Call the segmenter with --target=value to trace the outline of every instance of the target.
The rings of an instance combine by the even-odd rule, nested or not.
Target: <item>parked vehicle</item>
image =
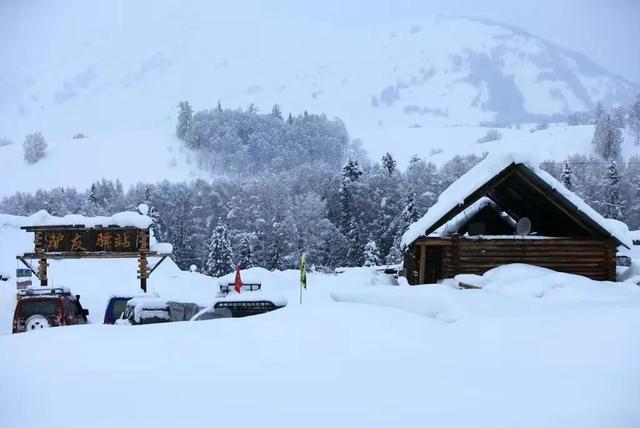
[[[218,310],[227,309],[231,312],[231,316],[235,318],[261,314],[285,307],[287,303],[286,299],[281,296],[264,292],[260,283],[243,284],[241,293],[234,292],[234,284],[230,283],[225,285],[220,285],[220,290],[218,296],[221,298],[211,307],[212,311]]]
[[[225,318],[229,318],[233,317],[231,309],[227,308],[219,308],[207,307],[196,314],[190,321],[199,321],[215,319]]]
[[[106,308],[104,318],[104,324],[115,324],[116,320],[120,318],[126,307],[128,301],[134,297],[132,296],[125,297],[121,296],[112,296],[109,301]]]
[[[86,324],[89,311],[81,307],[79,295],[72,295],[68,289],[60,288],[48,288],[44,289],[32,289],[20,290],[14,313],[13,324],[13,333],[17,333],[52,327],[82,324]]]
[[[216,302],[213,306],[214,310],[228,309],[231,313],[231,317],[235,318],[256,315],[265,313],[282,308],[287,304],[277,304],[270,300],[249,300],[234,298],[229,300],[224,300]]]
[[[196,314],[203,308],[194,303],[189,303],[177,302],[155,297],[136,297],[127,301],[126,306],[120,318],[114,324],[121,325],[138,325],[190,320]]]

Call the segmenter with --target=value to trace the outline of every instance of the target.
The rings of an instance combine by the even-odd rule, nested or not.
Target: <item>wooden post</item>
[[[44,287],[48,286],[47,269],[48,265],[47,260],[46,258],[43,258],[39,260],[38,267],[38,276],[40,280],[40,285]]]
[[[423,245],[419,245],[420,253],[419,274],[419,279],[418,283],[420,284],[424,284],[425,282],[426,264],[426,245],[422,244]]]
[[[142,290],[146,293],[147,289],[148,267],[148,263],[147,258],[145,253],[140,253],[140,256],[138,260],[139,264],[138,269],[138,277],[140,280],[140,286]]]
[[[149,234],[148,230],[141,230],[138,235],[138,246],[140,251],[139,264],[138,275],[139,273],[140,285],[141,289],[146,293],[147,289],[147,279],[149,276],[148,263],[146,254],[149,250]]]
[[[452,271],[450,276],[453,277],[459,273],[459,261],[460,263],[459,256],[459,233],[454,233],[451,237],[452,246],[451,249],[451,267]]]

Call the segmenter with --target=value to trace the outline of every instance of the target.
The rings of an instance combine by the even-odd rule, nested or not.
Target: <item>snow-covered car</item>
[[[190,321],[199,321],[215,319],[228,318],[232,318],[232,311],[228,308],[217,308],[217,309],[212,306],[203,309],[194,316]]]
[[[14,312],[13,325],[13,333],[17,333],[52,327],[82,324],[86,324],[89,311],[81,306],[78,295],[73,295],[67,288],[45,288],[43,289],[28,289],[20,291]]]
[[[196,314],[203,308],[194,303],[190,303],[171,301],[156,297],[137,297],[128,300],[125,308],[120,318],[114,323],[117,325],[138,325],[190,320]]]
[[[230,311],[232,317],[236,318],[260,314],[279,309],[287,305],[287,299],[277,293],[271,292],[267,292],[261,289],[261,284],[255,283],[253,284],[244,284],[243,289],[244,291],[239,293],[234,291],[233,284],[225,285],[220,285],[220,297],[211,307],[212,310],[219,310],[226,309]]]

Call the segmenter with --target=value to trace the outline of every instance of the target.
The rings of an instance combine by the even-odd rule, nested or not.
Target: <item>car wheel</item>
[[[26,331],[30,331],[38,329],[48,328],[51,327],[49,322],[45,316],[41,315],[33,315],[27,319],[25,324],[26,326]]]

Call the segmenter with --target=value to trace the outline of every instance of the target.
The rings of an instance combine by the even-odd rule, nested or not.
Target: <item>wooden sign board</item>
[[[149,253],[149,231],[145,229],[116,227],[102,227],[92,228],[63,226],[59,227],[52,226],[40,227],[35,226],[22,228],[30,232],[34,232],[35,253],[45,255],[73,255],[78,256],[103,253],[116,255],[126,253]]]

